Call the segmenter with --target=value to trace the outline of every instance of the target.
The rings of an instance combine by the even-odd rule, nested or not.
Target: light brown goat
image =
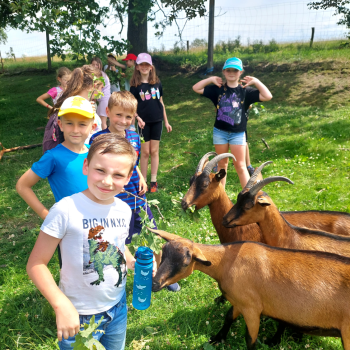
[[[198,165],[195,174],[190,181],[190,187],[182,200],[181,205],[184,210],[192,206],[198,210],[208,205],[210,211],[211,219],[219,237],[221,243],[225,243],[237,241],[254,241],[266,243],[263,238],[260,228],[255,223],[244,226],[240,226],[229,228],[223,226],[222,222],[224,215],[234,206],[226,193],[224,188],[219,181],[227,175],[223,168],[216,174],[211,173],[212,169],[219,160],[226,157],[234,157],[229,153],[218,155],[214,152],[210,152],[203,156]],[[298,212],[280,212],[291,224],[301,227],[305,227],[329,232],[338,235],[350,236],[350,215],[346,213],[326,211],[302,211]],[[250,180],[247,185],[252,185],[259,177],[262,167],[259,167]],[[212,155],[216,156],[207,163],[208,159]]]
[[[313,230],[294,226],[285,220],[289,217],[282,216],[270,197],[266,193],[261,190],[264,186],[272,182],[277,181],[293,182],[287,178],[278,176],[265,179],[251,186],[246,186],[238,196],[237,202],[223,218],[223,225],[227,227],[232,227],[257,223],[261,229],[264,240],[268,245],[285,248],[295,249],[324,251],[350,257],[350,237],[340,236],[321,231]],[[262,165],[264,166],[270,162],[267,162]]]
[[[350,259],[337,255],[328,253],[311,251],[300,251],[277,248],[254,242],[240,242],[214,246],[197,244],[187,239],[162,231],[150,230],[169,242],[163,246],[162,262],[153,280],[152,290],[155,292],[190,275],[194,270],[198,270],[209,275],[217,281],[222,292],[232,305],[226,316],[224,325],[217,335],[211,338],[210,342],[218,343],[225,339],[232,323],[242,313],[247,326],[246,343],[249,350],[255,349],[259,330],[260,316],[264,315],[280,320],[302,332],[313,335],[332,336],[341,336],[345,350],[350,350],[350,310],[348,306],[350,302]]]

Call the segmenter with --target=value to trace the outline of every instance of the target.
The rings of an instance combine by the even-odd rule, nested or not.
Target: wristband
[[[51,107],[48,103],[46,107],[46,108],[50,108],[51,110]]]

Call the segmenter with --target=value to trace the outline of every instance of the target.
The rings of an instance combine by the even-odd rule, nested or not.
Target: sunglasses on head
[[[235,73],[240,72],[238,69],[232,68],[229,68],[225,69],[226,72],[231,73]]]

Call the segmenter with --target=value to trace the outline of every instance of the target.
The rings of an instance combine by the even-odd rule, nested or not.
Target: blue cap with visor
[[[235,57],[227,59],[223,67],[223,71],[224,70],[228,68],[234,68],[240,70],[238,71],[242,71],[243,69],[242,61],[238,58]]]

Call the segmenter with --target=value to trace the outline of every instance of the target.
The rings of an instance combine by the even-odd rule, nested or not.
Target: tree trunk
[[[136,55],[143,52],[147,52],[147,12],[143,13],[137,14],[135,20],[134,19],[135,14],[132,12],[135,7],[135,0],[129,0],[128,21],[127,39],[128,39],[132,47],[128,49],[128,53],[132,53]]]

